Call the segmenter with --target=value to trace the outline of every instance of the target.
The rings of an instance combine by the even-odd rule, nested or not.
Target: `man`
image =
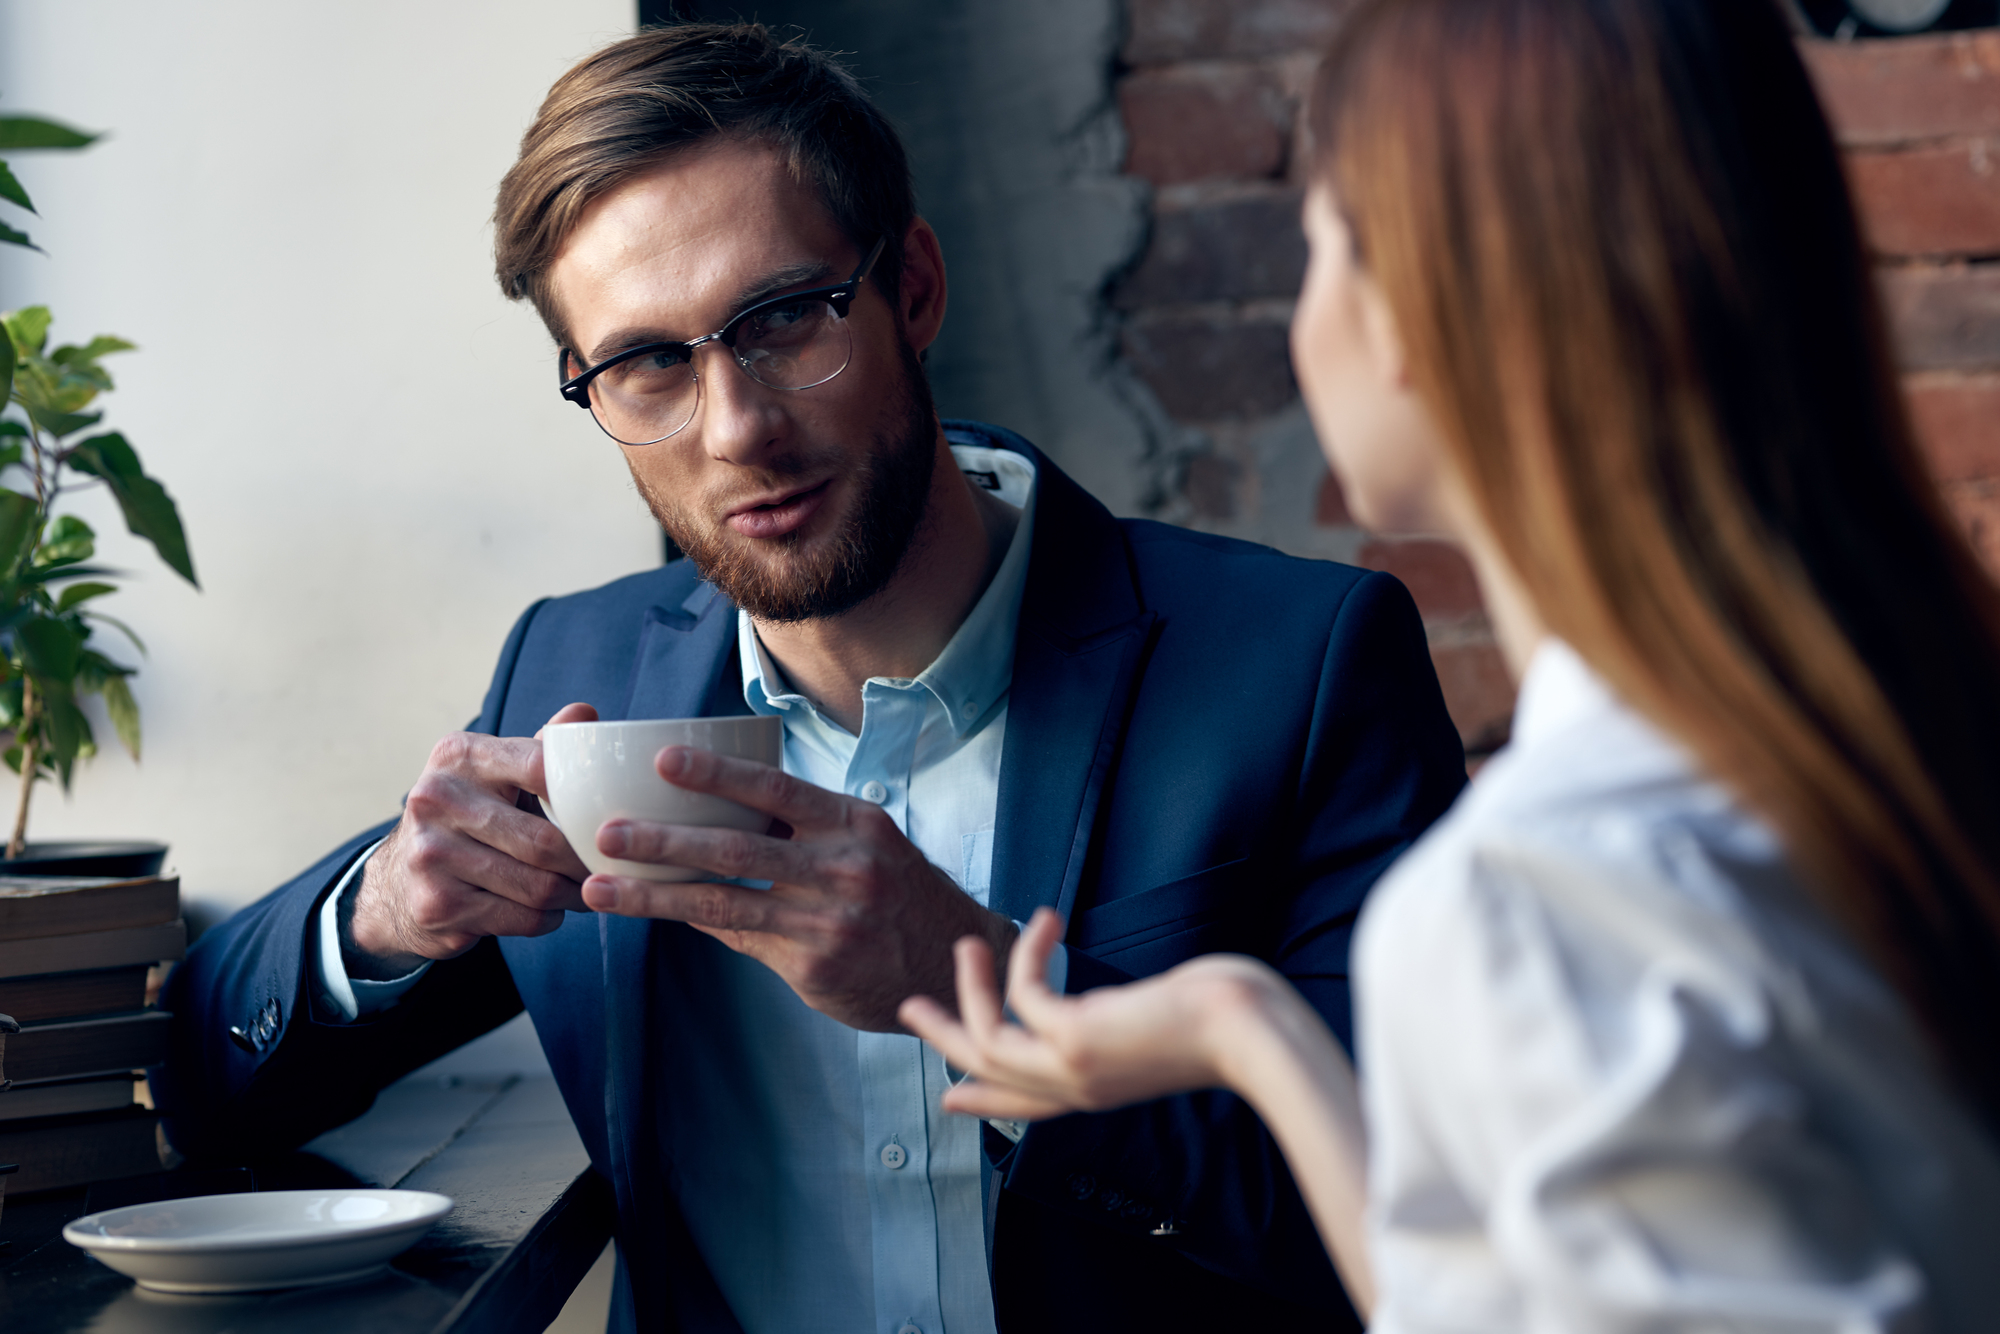
[[[937,422],[919,363],[945,315],[945,270],[892,131],[836,65],[754,27],[686,26],[614,43],[556,84],[499,194],[497,252],[503,286],[532,300],[560,346],[563,388],[624,451],[636,482],[687,559],[588,593],[537,603],[516,624],[474,727],[439,743],[397,821],[367,833],[204,938],[171,981],[176,1044],[160,1085],[175,1142],[191,1155],[240,1156],[296,1143],[363,1110],[377,1087],[528,1007],[585,1144],[618,1193],[620,1266],[614,1328],[731,1331],[1187,1330],[1352,1319],[1280,1156],[1247,1107],[1218,1092],[1023,1128],[965,1121],[937,1107],[950,1073],[893,1019],[908,994],[951,999],[951,942],[979,933],[1004,957],[1019,921],[1045,902],[1071,918],[1052,976],[1071,991],[1156,971],[1207,949],[1241,949],[1277,962],[1345,1036],[1347,938],[1366,887],[1457,793],[1463,766],[1408,596],[1390,578],[1107,514],[1027,443],[995,428]],[[613,821],[594,835],[607,855],[706,868],[716,882],[670,885],[586,874],[562,836],[534,812],[544,722],[747,713],[783,719],[784,772],[672,748],[657,759],[663,778],[767,810],[768,836]]]

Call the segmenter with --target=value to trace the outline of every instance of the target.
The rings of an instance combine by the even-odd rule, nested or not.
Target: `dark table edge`
[[[594,1263],[613,1234],[616,1216],[615,1196],[608,1180],[594,1169],[585,1169],[500,1261],[483,1274],[436,1327],[433,1334],[543,1334]]]

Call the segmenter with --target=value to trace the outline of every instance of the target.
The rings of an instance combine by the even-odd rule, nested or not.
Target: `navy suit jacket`
[[[972,423],[948,423],[953,439],[1012,448],[1033,458],[1041,477],[999,783],[991,907],[1020,920],[1044,903],[1066,914],[1072,992],[1158,972],[1201,952],[1242,951],[1273,962],[1348,1041],[1350,936],[1363,897],[1381,872],[1456,796],[1464,766],[1409,595],[1391,577],[1147,521],[1117,520],[1019,437]],[[547,937],[493,940],[436,967],[391,1010],[352,1025],[324,1021],[309,1001],[308,944],[317,904],[387,824],[360,835],[299,877],[203,936],[168,985],[174,1038],[157,1086],[174,1144],[194,1158],[236,1161],[290,1148],[365,1111],[377,1089],[528,1007],[583,1142],[618,1196],[620,1259],[613,1329],[738,1330],[680,1218],[650,1108],[700,1091],[676,1088],[666,1013],[714,1002],[684,987],[718,943],[680,924],[577,913]],[[1268,1132],[1237,1097],[1210,1091],[1033,1125],[1018,1146],[986,1132],[1001,1181],[992,1273],[1002,1330],[1205,1330],[1276,1322],[1337,1327],[1353,1319],[1297,1190]],[[609,720],[744,713],[733,608],[683,560],[582,594],[535,603],[509,634],[475,731],[529,736],[565,703],[587,701]],[[255,1052],[239,1049],[226,1032],[275,1008],[278,1028]]]

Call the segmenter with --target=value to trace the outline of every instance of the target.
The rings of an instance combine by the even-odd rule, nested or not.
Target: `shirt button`
[[[886,787],[880,782],[872,780],[863,785],[860,791],[861,797],[868,802],[879,805],[886,801],[888,794]]]
[[[922,1328],[913,1321],[907,1321],[897,1330],[897,1334],[923,1334]]]
[[[880,1159],[884,1166],[892,1170],[897,1170],[904,1167],[908,1159],[907,1151],[899,1144],[892,1142],[883,1146],[880,1152]]]

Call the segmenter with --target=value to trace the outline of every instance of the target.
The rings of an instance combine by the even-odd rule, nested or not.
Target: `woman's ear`
[[[934,341],[941,329],[947,303],[947,284],[944,264],[938,239],[928,223],[920,217],[914,219],[903,240],[903,262],[897,312],[906,337],[915,351],[922,353]]]

